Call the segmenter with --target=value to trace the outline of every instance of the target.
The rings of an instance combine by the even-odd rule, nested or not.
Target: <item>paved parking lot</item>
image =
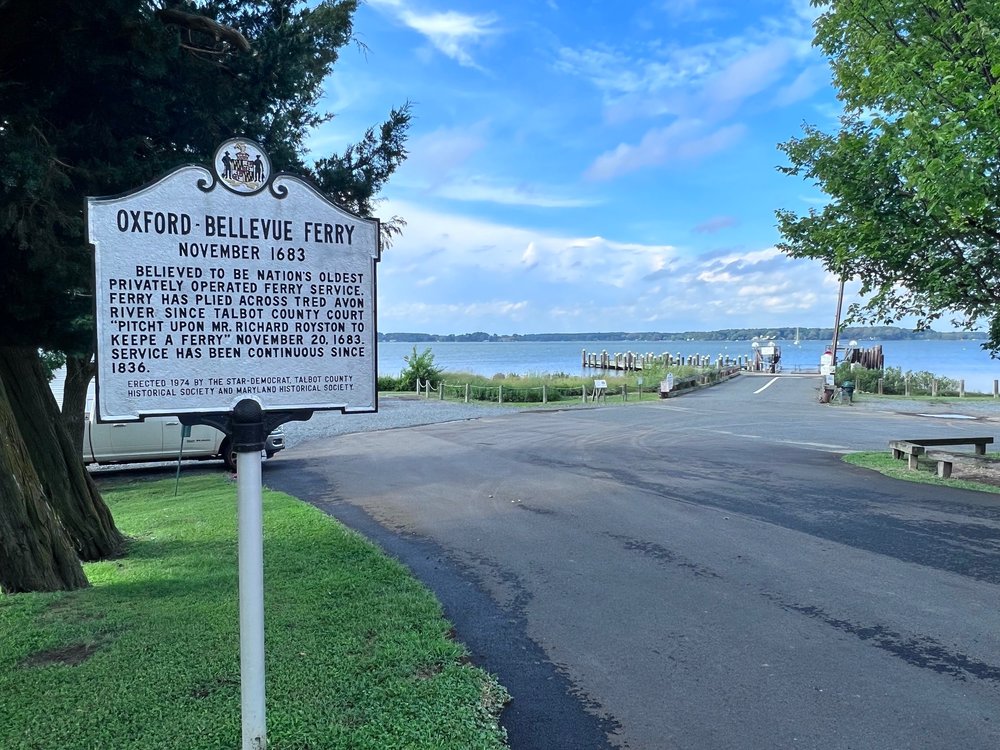
[[[1000,499],[996,496],[897,482],[842,464],[844,450],[883,449],[890,438],[996,432],[995,412],[988,408],[965,421],[905,403],[887,410],[818,404],[815,378],[745,378],[678,399],[624,407],[492,414],[479,419],[324,438],[294,444],[265,467],[265,483],[313,502],[358,529],[410,566],[438,595],[476,662],[497,673],[515,696],[504,717],[514,750],[530,748],[994,748],[1000,744]]]

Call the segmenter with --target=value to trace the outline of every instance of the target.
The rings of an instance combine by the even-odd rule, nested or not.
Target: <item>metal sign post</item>
[[[238,551],[239,563],[239,613],[242,725],[242,750],[263,750],[266,746],[264,617],[263,574],[263,529],[261,455],[266,439],[261,408],[254,400],[246,399],[237,404],[233,412],[233,442],[237,457]]]

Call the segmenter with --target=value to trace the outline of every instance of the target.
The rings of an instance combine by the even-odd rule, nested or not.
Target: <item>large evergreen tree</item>
[[[409,109],[404,105],[343,153],[326,156],[314,165],[306,162],[303,143],[309,131],[330,117],[318,108],[323,85],[343,47],[352,40],[356,0],[329,0],[310,7],[296,0],[176,2],[153,3],[142,0],[99,0],[84,3],[67,0],[0,0],[0,308],[7,324],[0,328],[0,383],[18,394],[14,410],[9,397],[0,400],[5,425],[19,425],[4,438],[20,446],[9,457],[30,456],[41,492],[5,488],[0,501],[0,534],[10,533],[3,517],[22,506],[32,508],[33,525],[17,524],[22,539],[0,545],[0,550],[32,550],[31,567],[49,567],[29,583],[0,576],[0,587],[9,590],[80,585],[80,574],[57,574],[66,567],[48,540],[63,535],[84,560],[120,554],[124,543],[98,493],[79,464],[84,398],[93,371],[92,256],[85,239],[84,198],[126,192],[183,163],[207,163],[218,143],[237,134],[255,140],[268,151],[275,169],[311,176],[321,189],[356,213],[372,215],[374,196],[404,158]],[[39,348],[66,352],[69,377],[63,409],[73,430],[67,434],[59,419],[36,356]],[[25,568],[0,556],[0,571]]]
[[[813,0],[823,11],[815,24],[815,42],[829,57],[844,112],[840,131],[831,135],[809,126],[802,137],[781,145],[791,163],[782,171],[813,180],[830,198],[825,208],[799,215],[787,210],[777,212],[784,250],[793,256],[815,258],[841,277],[860,277],[867,303],[851,310],[853,319],[887,324],[903,316],[915,316],[922,328],[946,314],[968,327],[989,323],[989,350],[1000,352],[1000,17],[1000,5],[990,0],[900,0],[890,3],[872,3],[865,0]]]

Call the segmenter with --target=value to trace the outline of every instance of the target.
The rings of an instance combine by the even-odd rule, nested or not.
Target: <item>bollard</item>
[[[466,382],[465,387],[465,392],[464,401],[465,403],[469,403],[470,393],[470,384]]]
[[[438,386],[438,390],[439,400],[444,400],[444,385],[443,381],[441,381]]]
[[[542,402],[543,404],[547,404],[547,386],[543,383],[542,390]]]
[[[498,387],[498,403],[501,404],[503,403],[503,394],[502,389],[503,387],[501,383]]]
[[[965,396],[965,383],[964,379],[960,379],[959,384],[959,396],[960,398]]]
[[[884,395],[884,380],[880,377],[877,382],[877,390],[879,396]]]

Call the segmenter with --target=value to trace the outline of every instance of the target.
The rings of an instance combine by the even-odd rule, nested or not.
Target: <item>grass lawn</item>
[[[931,461],[921,461],[917,470],[908,470],[906,460],[893,459],[891,453],[884,451],[876,452],[861,452],[844,455],[845,461],[863,468],[871,469],[889,477],[903,480],[992,493],[1000,493],[1000,486],[984,483],[958,479],[942,479],[936,476],[936,463]],[[1000,459],[1000,454],[989,454],[992,458]]]
[[[120,528],[134,540],[126,558],[84,566],[92,587],[71,593],[0,595],[0,748],[7,750],[238,749],[241,738],[235,485],[220,474],[183,478],[176,498],[173,481],[120,483],[103,492]],[[449,626],[433,596],[404,569],[357,535],[310,506],[282,494],[264,490],[267,725],[269,750],[506,748],[497,717],[508,694],[491,676],[468,664],[463,647],[449,639]]]

